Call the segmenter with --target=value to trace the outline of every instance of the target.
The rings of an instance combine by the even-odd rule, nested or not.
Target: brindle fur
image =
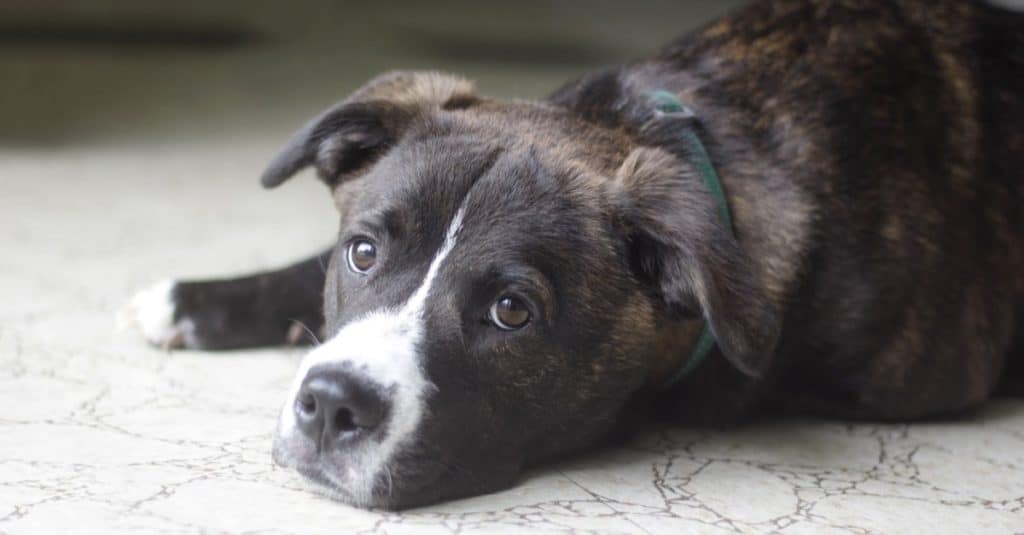
[[[409,259],[427,258],[465,192],[492,177],[478,192],[481,212],[466,215],[487,231],[467,238],[483,258],[451,257],[467,278],[490,251],[529,251],[549,314],[561,319],[563,328],[488,349],[491,363],[470,365],[453,357],[428,361],[428,374],[440,387],[437,405],[451,409],[480,436],[477,450],[459,451],[468,466],[492,460],[490,446],[512,452],[499,471],[504,479],[521,465],[594,444],[624,420],[624,407],[651,407],[678,421],[721,423],[781,405],[843,417],[891,420],[946,415],[978,405],[1024,369],[1024,49],[1024,16],[966,1],[777,0],[758,2],[671,44],[652,59],[595,73],[560,88],[547,102],[507,102],[478,97],[464,79],[430,73],[396,73],[379,78],[299,132],[265,174],[264,184],[275,186],[306,165],[314,165],[335,196],[346,228],[358,214],[379,207],[410,237]],[[372,295],[352,291],[332,258],[323,301],[328,332],[368,307],[399,302],[415,282],[413,274],[398,277]],[[238,323],[231,344],[200,340],[207,347],[284,342],[292,315],[319,324],[320,301],[302,292],[288,294],[288,314],[273,311],[274,340],[259,336],[267,322]],[[724,184],[734,221],[733,233],[723,226],[680,133],[697,129]],[[687,357],[703,320],[711,323],[719,346],[692,375],[665,392],[656,387]],[[657,88],[672,91],[694,111],[699,121],[654,112],[645,94]],[[188,301],[179,315],[195,315],[216,304],[220,284],[185,283],[178,292],[213,295]],[[400,505],[486,490],[508,482],[459,481],[441,494],[409,494]],[[398,187],[385,176],[430,177],[447,172],[432,191]],[[449,448],[442,425],[422,438],[427,450]],[[493,405],[465,406],[484,387]],[[522,439],[504,443],[503,427],[521,430]],[[295,277],[293,269],[264,276],[271,281]],[[228,318],[259,300],[256,296],[243,307],[225,308]],[[409,478],[442,477],[408,468]],[[265,286],[249,284],[254,296]],[[442,312],[433,324],[443,330]]]
[[[1008,358],[1020,359],[1020,349],[1010,352],[1012,336],[1022,329],[1024,162],[1024,131],[1014,126],[1024,119],[1024,17],[970,2],[811,2],[799,0],[757,3],[667,47],[657,58],[585,78],[558,91],[553,100],[601,123],[618,120],[613,104],[659,86],[676,92],[699,116],[735,215],[736,235],[755,262],[766,292],[784,311],[784,329],[770,376],[754,385],[717,362],[707,365],[667,399],[671,414],[690,415],[698,406],[721,418],[720,405],[745,408],[767,395],[790,397],[822,406],[829,414],[886,419],[915,418],[960,410],[986,400],[1000,380]],[[737,388],[759,390],[746,399],[737,395]]]

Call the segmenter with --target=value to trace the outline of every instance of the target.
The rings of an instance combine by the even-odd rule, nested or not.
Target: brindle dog
[[[338,245],[320,256],[280,271],[234,280],[183,282],[164,287],[174,312],[162,322],[147,319],[154,292],[137,301],[143,326],[152,342],[209,350],[296,342],[298,320],[327,338],[305,361],[283,411],[275,456],[345,500],[362,505],[401,507],[493,490],[511,484],[524,465],[595,445],[642,413],[657,412],[680,422],[723,423],[771,408],[795,407],[836,417],[900,420],[953,414],[986,401],[1003,381],[1012,389],[1024,363],[1024,16],[979,3],[959,1],[778,0],[757,2],[679,40],[651,59],[598,72],[564,86],[543,103],[482,98],[464,79],[433,73],[390,73],[374,80],[300,131],[266,172],[262,183],[271,188],[309,165],[329,187],[342,215]],[[701,138],[724,188],[733,224],[724,223],[686,134]],[[705,321],[715,336],[716,348],[692,373],[666,389],[663,382],[685,362]],[[660,113],[649,95],[660,89],[676,94],[694,113]]]

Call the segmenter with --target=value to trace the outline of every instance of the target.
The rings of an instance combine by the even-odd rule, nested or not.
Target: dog
[[[463,77],[432,72],[395,72],[379,76],[299,130],[261,176],[264,187],[275,187],[303,168],[314,167],[342,214],[337,244],[313,258],[283,269],[237,279],[165,282],[139,293],[132,305],[147,340],[168,347],[211,350],[304,342],[303,325],[324,337],[302,360],[281,412],[272,457],[338,499],[362,507],[405,508],[512,486],[524,467],[600,445],[645,418],[714,426],[777,410],[796,410],[840,418],[891,421],[952,415],[979,405],[1003,387],[1014,389],[1024,372],[1024,16],[986,4],[946,0],[768,0],[755,2],[672,43],[652,58],[584,75],[541,101],[508,101],[480,96]]]

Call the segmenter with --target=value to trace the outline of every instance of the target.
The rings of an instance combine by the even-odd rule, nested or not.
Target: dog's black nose
[[[363,434],[378,427],[386,416],[387,404],[376,386],[353,373],[319,365],[310,370],[303,382],[294,405],[297,424],[304,434],[318,441],[322,439],[328,444],[334,441],[356,439]]]

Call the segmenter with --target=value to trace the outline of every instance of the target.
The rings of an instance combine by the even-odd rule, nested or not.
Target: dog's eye
[[[347,261],[350,269],[355,272],[360,273],[366,273],[375,265],[377,254],[376,246],[368,240],[362,239],[354,242],[349,245],[347,253]]]
[[[509,296],[503,296],[496,301],[491,307],[489,311],[489,319],[494,325],[503,330],[516,330],[525,327],[529,322],[531,318],[530,312],[523,301],[515,297]]]

